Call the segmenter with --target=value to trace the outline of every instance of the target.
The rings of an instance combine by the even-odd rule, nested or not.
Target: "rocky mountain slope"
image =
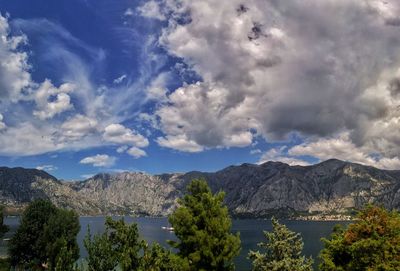
[[[400,171],[390,171],[332,159],[312,166],[291,166],[278,162],[268,162],[260,165],[246,164],[228,167],[214,173],[191,172],[184,174],[151,175],[140,173],[99,174],[87,180],[78,182],[62,182],[43,171],[19,168],[0,168],[0,203],[10,207],[23,207],[35,198],[47,198],[59,206],[76,209],[81,215],[126,214],[162,216],[169,214],[176,206],[177,200],[184,192],[186,186],[193,178],[205,178],[213,191],[223,190],[226,194],[225,201],[233,215],[245,217],[266,217],[273,215],[288,217],[306,217],[312,215],[345,215],[369,202],[381,203],[388,208],[400,209]]]

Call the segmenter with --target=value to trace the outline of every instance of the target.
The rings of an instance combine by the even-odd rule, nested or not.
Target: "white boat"
[[[174,228],[172,227],[167,227],[164,226],[160,227],[164,230],[165,230],[173,232],[174,230]]]

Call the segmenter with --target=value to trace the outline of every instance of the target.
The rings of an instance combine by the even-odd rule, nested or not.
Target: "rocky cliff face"
[[[194,178],[205,178],[214,192],[222,190],[226,193],[225,201],[232,214],[236,216],[266,217],[273,215],[291,217],[332,214],[346,214],[370,202],[378,203],[390,208],[400,209],[400,171],[388,171],[332,159],[312,166],[292,166],[277,162],[268,162],[261,165],[244,164],[239,166],[232,166],[214,173],[191,172],[184,174],[174,174],[152,175],[136,173],[100,174],[82,182],[61,182],[52,176],[42,171],[18,168],[0,168],[0,202],[8,206],[17,206],[24,205],[36,198],[47,198],[58,206],[75,209],[82,215],[123,214],[162,216],[171,213],[176,206],[178,198],[183,195],[186,185]]]

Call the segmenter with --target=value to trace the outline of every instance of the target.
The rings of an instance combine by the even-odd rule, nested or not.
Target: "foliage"
[[[56,258],[55,271],[75,271],[76,269],[75,267],[76,255],[74,255],[74,251],[73,250],[69,248],[67,241],[63,240],[63,241],[60,248]]]
[[[281,224],[274,218],[272,218],[272,224],[273,228],[272,232],[265,231],[264,234],[266,241],[258,244],[258,246],[264,249],[264,253],[257,251],[250,251],[249,257],[253,262],[253,270],[258,271],[294,271],[292,270],[301,271],[311,271],[312,269],[313,259],[302,256],[303,242],[300,234],[290,231],[285,225]]]
[[[84,240],[84,245],[87,251],[88,255],[86,258],[87,265],[89,271],[106,271],[113,270],[118,264],[118,260],[115,252],[106,232],[100,235],[96,235],[92,236],[88,227],[88,233]]]
[[[128,224],[122,219],[117,221],[113,220],[108,216],[106,219],[106,231],[101,235],[95,235],[93,239],[90,234],[90,230],[84,242],[84,243],[88,253],[87,261],[89,270],[100,271],[113,270],[118,265],[124,271],[138,270],[140,266],[140,261],[139,252],[141,248],[141,243],[139,239],[138,229],[136,223]]]
[[[178,256],[190,265],[190,270],[205,270],[209,271],[216,270],[232,270],[233,266],[232,259],[239,254],[240,248],[240,241],[239,234],[234,235],[230,233],[231,227],[231,221],[227,207],[223,205],[224,193],[220,192],[213,195],[205,180],[193,180],[187,187],[188,193],[179,201],[180,207],[168,218],[179,241],[177,242],[169,241],[170,245],[179,250]]]
[[[349,270],[356,271],[382,271],[386,270],[389,271],[400,270],[400,214],[394,211],[390,212],[382,208],[370,205],[363,209],[358,215],[358,219],[355,223],[351,224],[345,229],[341,227],[335,227],[334,231],[329,239],[323,239],[325,247],[320,254],[321,262],[320,269],[324,271],[332,270],[345,271]]]
[[[4,207],[0,206],[0,237],[1,239],[4,235],[9,229],[9,227],[8,226],[4,224]]]
[[[50,202],[46,200],[34,200],[27,208],[24,212],[21,219],[21,224],[9,243],[9,255],[13,266],[20,266],[24,268],[39,269],[44,269],[46,265],[53,271],[56,265],[56,259],[63,246],[64,242],[66,242],[67,249],[71,251],[72,255],[72,259],[76,260],[79,256],[79,252],[76,239],[80,227],[78,217],[76,212],[59,209]]]
[[[190,270],[187,262],[180,259],[179,257],[162,247],[157,243],[153,244],[150,249],[146,243],[143,243],[144,245],[143,257],[141,259],[141,263],[140,270],[147,271],[181,271]]]

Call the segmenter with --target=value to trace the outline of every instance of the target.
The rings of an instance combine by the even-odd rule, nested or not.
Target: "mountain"
[[[400,171],[383,170],[358,164],[333,159],[311,166],[292,166],[279,162],[268,162],[260,165],[246,164],[231,166],[213,173],[193,172],[182,174],[171,174],[153,175],[127,172],[112,174],[99,174],[86,180],[77,182],[62,182],[42,170],[0,167],[0,202],[10,208],[22,208],[35,198],[47,198],[58,206],[75,209],[82,215],[127,214],[161,216],[171,213],[177,205],[177,199],[183,195],[186,186],[193,178],[205,178],[214,192],[222,190],[226,193],[225,201],[232,215],[242,217],[268,217],[272,215],[283,217],[315,217],[320,218],[326,216],[342,218],[369,202],[381,204],[390,209],[400,209]]]

